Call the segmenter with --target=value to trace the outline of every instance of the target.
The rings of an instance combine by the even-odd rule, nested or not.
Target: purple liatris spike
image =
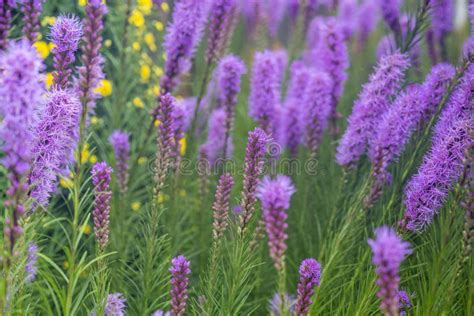
[[[297,288],[297,299],[295,307],[294,316],[303,316],[308,314],[310,307],[312,303],[311,298],[314,293],[314,287],[320,284],[321,268],[321,264],[314,259],[310,258],[302,261],[299,270],[299,275],[300,277]]]
[[[79,122],[80,105],[79,101],[72,91],[54,88],[48,94],[46,100],[47,100],[42,117],[35,130],[35,137],[33,151],[34,155],[34,159],[30,176],[30,182],[32,186],[30,194],[35,200],[37,204],[47,206],[50,195],[56,188],[56,179],[65,161],[69,161],[69,155],[76,145],[76,140],[73,136],[77,134]]]
[[[471,89],[474,83],[474,67],[471,63],[449,99],[434,128],[431,149],[425,156],[417,173],[406,186],[404,202],[406,209],[400,225],[404,228],[411,231],[420,231],[428,225],[442,206],[449,192],[462,173],[464,167],[463,158],[465,152],[469,145],[470,139],[469,131],[473,129],[472,110],[474,106]]]
[[[34,242],[30,242],[28,245],[27,252],[27,256],[25,268],[26,278],[26,283],[30,283],[34,281],[35,280],[38,269],[37,263],[38,259],[38,247]]]
[[[119,190],[121,194],[125,194],[127,190],[128,180],[129,175],[128,172],[128,163],[130,152],[129,135],[123,131],[117,130],[110,135],[109,140],[113,148],[115,157],[115,166],[117,177]]]
[[[10,30],[10,23],[12,18],[12,14],[11,11],[16,5],[16,1],[14,0],[0,0],[0,50],[4,50],[7,46],[7,40],[8,34]]]
[[[212,63],[219,58],[225,49],[229,38],[231,36],[232,28],[236,7],[236,0],[212,0],[209,5],[209,28],[208,41],[206,55],[206,59],[208,63]]]
[[[292,295],[285,293],[283,295],[279,293],[275,293],[271,300],[269,301],[269,305],[268,307],[272,316],[282,316],[286,314],[287,313],[293,314],[295,309],[296,298]],[[283,308],[283,314],[281,310],[281,309]],[[282,303],[282,299],[283,297],[283,301]]]
[[[362,91],[354,105],[352,113],[348,119],[348,126],[338,146],[337,151],[336,159],[339,164],[346,167],[350,167],[365,153],[369,140],[375,136],[377,124],[380,117],[386,110],[389,106],[391,97],[398,91],[404,78],[405,71],[409,66],[409,56],[397,52],[391,55],[384,56],[380,61],[375,69],[374,73],[369,77],[369,82],[364,85]]]
[[[444,45],[444,39],[453,28],[454,12],[454,8],[455,2],[451,0],[433,0],[430,2],[431,24],[431,28],[435,37],[440,43],[442,45]]]
[[[274,180],[267,176],[263,179],[258,188],[257,195],[261,202],[262,206],[262,216],[265,223],[268,239],[268,244],[271,258],[273,259],[275,267],[279,272],[284,266],[284,259],[286,248],[287,250],[286,240],[288,236],[286,232],[288,225],[286,222],[287,218],[286,212],[290,205],[290,200],[295,190],[290,178],[279,174]]]
[[[213,237],[215,243],[220,239],[226,228],[228,224],[228,219],[230,208],[229,204],[230,196],[234,182],[232,176],[228,173],[221,175],[215,194],[215,199],[212,207],[214,211],[213,216],[214,220],[213,225]]]
[[[126,314],[126,300],[121,293],[111,293],[113,294],[109,294],[106,301],[105,312],[104,311],[105,316],[125,316]]]
[[[155,311],[152,315],[153,316],[171,316],[171,313],[169,311],[165,312],[161,310],[159,310]]]
[[[306,92],[303,101],[304,107],[307,112],[305,113],[306,139],[307,146],[310,150],[312,155],[316,155],[323,133],[327,126],[332,109],[331,92],[333,83],[329,75],[325,72],[319,71],[314,71],[309,77]]]
[[[61,15],[57,19],[53,26],[51,27],[50,36],[51,40],[54,45],[52,50],[53,56],[54,70],[53,75],[54,79],[53,84],[61,88],[67,88],[71,79],[73,70],[72,66],[75,60],[75,53],[78,49],[78,45],[83,33],[82,28],[82,24],[76,16],[70,16]]]
[[[224,157],[224,152],[226,129],[226,113],[223,108],[219,108],[214,110],[211,114],[209,121],[208,135],[206,143],[203,145],[206,151],[207,155],[210,165],[214,165],[218,159]],[[225,157],[231,157],[233,149],[232,142],[230,136],[227,140],[227,146],[226,150]]]
[[[94,186],[94,193],[95,197],[93,213],[94,229],[95,236],[98,246],[101,251],[105,250],[109,239],[109,227],[110,205],[112,193],[109,187],[110,185],[112,169],[104,162],[97,162],[92,169],[92,182]]]
[[[171,24],[168,25],[163,45],[167,57],[165,63],[164,70],[164,74],[161,80],[161,87],[162,93],[172,92],[179,83],[179,76],[188,71],[191,65],[191,59],[195,51],[201,37],[204,24],[204,7],[200,0],[180,0],[175,3],[172,20]]]
[[[369,36],[376,26],[380,18],[378,12],[378,2],[371,0],[363,0],[360,4],[357,13],[357,27],[358,29],[357,42],[359,50],[365,45]]]
[[[348,41],[352,38],[353,34],[356,29],[357,22],[358,2],[357,0],[340,0],[338,7],[338,19],[344,36],[344,40]]]
[[[171,281],[171,316],[180,316],[184,315],[185,310],[188,297],[188,289],[187,289],[189,281],[188,276],[191,272],[190,266],[190,262],[183,256],[178,256],[172,259],[170,271],[172,276]]]
[[[380,2],[382,15],[386,23],[395,34],[401,35],[400,18],[400,8],[402,0],[381,0]]]
[[[375,230],[376,237],[374,240],[370,239],[368,241],[373,253],[373,262],[376,267],[376,271],[378,278],[376,283],[379,288],[377,295],[381,301],[380,306],[381,311],[386,315],[399,315],[399,311],[398,307],[399,299],[398,295],[400,279],[399,274],[399,269],[402,262],[411,252],[410,244],[404,241],[398,236],[394,230],[385,226]]]
[[[405,291],[403,290],[399,290],[398,293],[398,307],[400,314],[400,316],[406,316],[407,314],[407,310],[411,308],[413,306],[412,305],[409,294]]]
[[[41,15],[43,3],[44,0],[20,0],[21,6],[21,10],[23,14],[23,33],[26,38],[31,43],[37,42],[40,28],[40,24],[39,17]]]
[[[243,234],[254,212],[254,207],[256,200],[256,195],[257,189],[263,169],[266,150],[266,147],[270,139],[268,135],[260,128],[257,128],[253,131],[249,132],[248,143],[247,142],[245,161],[243,187],[242,192],[242,196],[240,204],[241,208],[240,219],[240,233]]]
[[[99,84],[100,80],[104,78],[103,70],[102,69],[104,60],[100,52],[102,45],[102,37],[101,33],[104,27],[103,20],[104,16],[107,12],[107,8],[102,0],[90,0],[85,8],[86,14],[84,21],[84,30],[83,43],[81,47],[81,60],[82,64],[79,68],[78,90],[79,96],[84,108],[88,112],[92,111],[95,106],[95,101],[99,95],[95,91]]]
[[[254,63],[252,68],[251,81],[251,88],[249,100],[249,114],[267,134],[272,134],[276,118],[275,109],[280,104],[281,65],[279,65],[274,53],[269,51],[255,53]]]

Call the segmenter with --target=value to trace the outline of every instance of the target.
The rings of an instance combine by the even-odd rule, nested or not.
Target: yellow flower
[[[66,259],[63,263],[63,266],[65,270],[69,269],[69,263]]]
[[[139,42],[134,42],[132,45],[133,50],[135,51],[139,51],[141,48],[141,46]]]
[[[187,143],[186,138],[187,137],[184,137],[179,140],[180,150],[181,157],[182,156],[184,156],[186,152]]]
[[[41,58],[44,59],[45,59],[49,56],[50,52],[50,49],[49,44],[43,41],[38,41],[33,44],[33,45]]]
[[[158,49],[157,48],[155,42],[155,38],[153,34],[154,33],[149,32],[147,33],[146,33],[144,38],[145,42],[148,46],[151,51],[154,52]]]
[[[90,234],[92,230],[90,225],[86,224],[84,224],[81,228],[83,233],[86,235],[89,235]]]
[[[132,100],[133,105],[139,108],[144,108],[144,104],[142,100],[140,99],[142,98],[136,97]]]
[[[92,125],[97,125],[99,122],[99,118],[96,116],[92,116],[91,119],[91,121],[90,121]]]
[[[60,186],[66,189],[71,189],[73,186],[73,182],[71,178],[62,177],[60,180]]]
[[[112,41],[110,39],[106,39],[104,42],[104,46],[106,47],[110,47],[112,45]]]
[[[160,192],[158,195],[158,204],[162,204],[166,199],[167,201],[167,198]]]
[[[86,6],[87,2],[87,0],[78,0],[78,5],[82,7]]]
[[[161,5],[161,8],[165,13],[168,12],[170,8],[169,7],[169,6],[167,2],[163,2]]]
[[[155,119],[154,126],[157,127],[161,124],[161,121],[157,119],[156,121]]]
[[[85,144],[82,150],[81,155],[81,163],[83,163],[87,162],[90,156],[89,147],[89,145],[87,144]]]
[[[95,164],[97,161],[98,160],[96,155],[91,155],[89,159],[89,161],[91,164]]]
[[[139,62],[141,63],[152,64],[152,60],[150,56],[145,52],[141,54],[141,59],[143,59]]]
[[[148,82],[148,79],[149,81],[151,71],[149,66],[147,65],[142,65],[140,69],[140,73],[141,81],[144,82]]]
[[[157,77],[161,77],[163,74],[163,69],[161,67],[157,66],[156,66],[152,69],[154,69],[155,74]]]
[[[137,3],[139,8],[145,15],[149,15],[151,13],[152,7],[153,5],[152,0],[138,0]]]
[[[131,14],[129,18],[129,23],[137,27],[138,28],[140,28],[144,26],[145,22],[143,15],[139,10],[135,9],[134,9]]]
[[[54,79],[54,77],[52,73],[51,72],[47,72],[49,73],[46,73],[45,80],[45,85],[47,89],[49,89],[53,83]]]
[[[153,93],[155,96],[159,96],[160,94],[160,89],[159,85],[154,85],[152,89],[153,89]]]
[[[52,26],[55,22],[56,21],[56,17],[52,16],[47,16],[43,18],[41,22],[41,25],[44,26],[48,25]]]
[[[146,163],[147,159],[146,157],[140,157],[138,160],[138,164],[141,165],[142,165]]]
[[[94,90],[98,93],[105,97],[111,95],[113,89],[112,84],[109,80],[103,79],[102,81],[101,79],[99,86]]]
[[[167,56],[166,53],[163,53],[162,56],[163,60],[167,61],[165,60],[167,60]]]
[[[132,203],[131,206],[132,210],[136,212],[139,211],[140,207],[141,209],[141,203],[137,201],[136,201]]]
[[[163,31],[164,28],[164,24],[162,22],[158,21],[155,23],[155,27],[158,31],[162,32],[160,31]]]

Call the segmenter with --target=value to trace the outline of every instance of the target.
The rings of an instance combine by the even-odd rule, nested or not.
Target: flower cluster
[[[112,196],[112,193],[109,187],[111,179],[112,168],[111,168],[104,162],[99,162],[94,165],[92,169],[92,182],[94,186],[94,191],[95,197],[93,214],[95,238],[101,251],[105,249],[109,240],[109,230],[110,204]]]
[[[172,259],[172,265],[170,271],[172,276],[171,281],[171,315],[180,316],[184,315],[185,310],[188,297],[187,289],[189,281],[188,276],[191,272],[190,267],[190,262],[183,256],[178,256]]]
[[[128,163],[130,152],[129,135],[123,131],[117,130],[110,135],[109,140],[113,148],[115,156],[115,166],[117,177],[119,190],[121,194],[125,194],[127,190],[128,180],[129,175],[128,172]]]
[[[300,279],[297,288],[297,299],[295,307],[294,315],[301,316],[307,315],[309,313],[309,309],[312,303],[311,298],[314,293],[314,287],[320,284],[321,270],[321,264],[313,258],[303,260],[300,266],[299,271]]]

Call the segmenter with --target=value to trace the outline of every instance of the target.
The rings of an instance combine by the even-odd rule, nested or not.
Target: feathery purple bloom
[[[419,231],[425,228],[432,220],[434,216],[442,206],[451,188],[461,175],[464,167],[463,162],[463,157],[466,149],[469,145],[470,139],[469,131],[473,129],[472,114],[473,103],[471,90],[474,84],[473,65],[469,66],[460,82],[451,95],[437,123],[434,128],[431,149],[425,156],[422,164],[417,173],[410,181],[405,189],[405,196],[404,203],[406,208],[404,217],[400,224],[404,228],[411,231]]]
[[[249,114],[267,134],[272,134],[274,130],[276,118],[275,109],[280,103],[280,99],[281,70],[281,65],[278,61],[275,53],[270,51],[263,51],[255,54],[251,77],[251,89],[249,99]]]
[[[240,225],[239,229],[241,234],[243,234],[254,212],[254,207],[256,200],[256,194],[260,179],[263,170],[265,154],[266,154],[266,147],[270,139],[268,135],[260,128],[257,128],[253,131],[249,132],[248,141],[246,149],[242,195],[240,204],[241,208],[240,219]]]
[[[171,272],[172,277],[170,282],[171,284],[171,316],[180,316],[184,315],[185,310],[188,297],[187,289],[189,281],[188,276],[191,272],[190,266],[190,262],[183,256],[178,256],[172,259],[172,265],[169,271]]]
[[[29,42],[33,43],[37,41],[40,28],[40,24],[39,17],[41,15],[43,3],[44,0],[20,0],[21,6],[21,10],[23,14],[23,28],[22,30],[24,35]]]
[[[38,246],[33,242],[28,243],[27,256],[25,268],[26,278],[26,283],[30,283],[34,281],[35,280],[38,269],[37,263],[38,259]]]
[[[223,108],[219,108],[214,110],[211,114],[209,121],[208,136],[205,144],[203,144],[203,147],[206,152],[208,161],[209,161],[210,165],[214,165],[216,161],[224,156],[225,139],[226,131],[226,118],[227,118],[225,110]],[[232,142],[230,136],[227,140],[227,146],[226,150],[225,157],[231,157],[233,149]]]
[[[286,222],[287,218],[286,210],[289,208],[291,197],[295,190],[290,178],[282,175],[279,175],[273,180],[267,176],[261,181],[257,191],[257,196],[260,200],[262,205],[262,216],[265,223],[268,239],[268,244],[270,253],[270,257],[274,260],[274,265],[279,272],[284,266],[284,260],[285,252],[287,248],[286,241],[288,237],[286,230],[288,226]]]
[[[110,135],[109,140],[113,148],[115,157],[116,171],[118,183],[119,190],[121,194],[125,194],[127,190],[128,178],[129,177],[128,170],[128,163],[130,152],[129,135],[123,131],[117,130]]]
[[[12,17],[11,11],[16,5],[16,1],[14,0],[0,0],[0,50],[4,50],[7,46],[7,40],[8,34],[10,30],[10,24]]]
[[[294,316],[303,316],[309,314],[309,309],[312,303],[311,298],[314,293],[314,287],[320,284],[321,268],[321,264],[314,259],[310,258],[302,261],[299,269],[299,273],[300,279],[297,288],[297,299],[295,307]]]
[[[90,113],[95,108],[95,101],[99,95],[95,91],[104,75],[102,70],[104,59],[100,53],[102,45],[102,37],[101,33],[104,27],[103,20],[104,16],[107,12],[107,6],[100,0],[89,0],[87,6],[85,7],[86,17],[84,21],[84,29],[83,44],[81,48],[82,55],[81,56],[82,65],[78,69],[79,76],[78,81],[78,94],[83,105],[83,109]]]
[[[94,193],[95,197],[93,215],[95,238],[101,251],[105,250],[109,239],[109,230],[110,204],[112,196],[112,193],[109,187],[111,179],[112,168],[108,166],[105,162],[99,162],[93,165],[92,172],[92,182],[94,186]]]
[[[164,75],[161,79],[161,89],[163,94],[173,91],[179,83],[179,76],[189,70],[191,66],[191,59],[195,51],[202,34],[204,23],[204,7],[200,0],[180,0],[175,3],[173,14],[172,21],[168,26],[163,45],[167,56],[164,68]]]
[[[386,23],[395,34],[401,35],[400,18],[400,8],[402,0],[380,0],[381,9],[382,15]]]
[[[434,33],[434,35],[437,39],[442,41],[447,34],[451,31],[453,27],[454,11],[454,1],[450,0],[432,0],[430,4],[431,22],[431,27]]]
[[[78,99],[74,95],[71,90],[66,90],[54,88],[48,94],[45,108],[41,120],[36,128],[33,152],[35,154],[34,161],[30,177],[30,182],[33,187],[30,194],[36,201],[36,204],[46,206],[51,193],[55,190],[57,176],[60,172],[64,162],[68,160],[70,154],[76,145],[76,139],[73,137],[77,132],[79,124],[80,104]]]
[[[340,0],[338,7],[338,14],[337,18],[340,24],[344,39],[347,41],[351,39],[356,29],[357,23],[357,15],[359,7],[357,0]]]
[[[106,303],[105,312],[105,316],[124,316],[126,315],[125,311],[126,307],[126,303],[125,305],[126,300],[121,293],[113,293],[108,295]]]
[[[77,17],[72,15],[70,16],[60,15],[57,19],[53,26],[51,27],[50,34],[51,40],[54,45],[52,50],[53,56],[54,70],[53,74],[54,78],[54,85],[55,85],[62,89],[67,88],[71,79],[73,70],[72,68],[75,58],[75,53],[78,49],[78,45],[83,33],[81,23]]]
[[[282,316],[282,314],[280,310],[283,305],[284,313],[289,313],[293,314],[295,308],[296,298],[292,295],[285,293],[283,296],[283,302],[281,301],[282,299],[282,295],[279,293],[275,293],[271,300],[269,301],[269,305],[268,307],[272,316]]]
[[[370,0],[364,0],[360,4],[357,13],[357,33],[358,31],[357,41],[359,49],[363,47],[367,41],[370,34],[374,29],[379,19],[378,5],[376,1]]]
[[[398,293],[398,301],[399,299],[398,307],[400,314],[400,316],[406,316],[407,312],[407,310],[411,308],[412,305],[409,294],[405,291],[403,290],[399,290]]]
[[[377,295],[381,301],[380,308],[386,315],[398,315],[399,291],[399,282],[400,284],[399,269],[402,262],[411,252],[410,244],[402,240],[393,229],[384,226],[379,228],[375,232],[376,236],[375,240],[369,239],[368,241],[373,253],[373,263],[376,267],[376,271],[378,278],[376,283],[379,288]]]
[[[161,310],[159,310],[155,311],[152,315],[153,316],[171,316],[171,313],[169,311],[165,312]]]
[[[218,185],[216,189],[215,198],[214,202],[212,207],[214,211],[213,216],[214,219],[213,224],[213,237],[215,243],[220,239],[228,224],[228,219],[230,208],[229,204],[230,196],[234,182],[232,177],[228,172],[220,177]]]
[[[405,71],[409,66],[408,56],[397,52],[393,54],[385,56],[381,59],[370,78],[368,83],[363,86],[362,91],[354,105],[352,113],[348,119],[348,126],[343,136],[337,149],[336,159],[339,164],[348,167],[355,163],[365,152],[369,141],[375,136],[377,124],[380,117],[386,110],[389,106],[390,102],[389,98],[393,96],[399,89],[403,79]]]
[[[206,53],[206,58],[208,63],[211,63],[217,60],[225,50],[228,40],[231,35],[234,16],[236,8],[236,0],[212,0],[209,5],[209,28],[208,41]]]

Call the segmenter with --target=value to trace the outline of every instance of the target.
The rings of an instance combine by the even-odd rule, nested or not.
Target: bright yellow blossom
[[[144,108],[144,104],[142,100],[140,99],[142,98],[136,97],[132,100],[133,105],[139,108]]]
[[[95,164],[98,160],[96,155],[91,155],[89,159],[89,161],[91,164]]]
[[[162,22],[158,21],[155,24],[155,28],[160,32],[164,30],[164,24]]]
[[[86,224],[84,224],[81,228],[83,233],[86,235],[89,235],[92,231],[92,229],[90,225]]]
[[[157,120],[154,121],[154,126],[157,127],[161,124],[161,121],[157,119]]]
[[[111,95],[113,89],[112,84],[109,80],[108,80],[105,79],[101,80],[99,85],[95,90],[95,91],[105,97]]]
[[[137,27],[138,28],[140,28],[144,26],[145,22],[143,15],[139,10],[135,9],[134,9],[131,14],[129,18],[129,23]]]
[[[55,21],[56,21],[56,17],[52,16],[47,16],[42,19],[41,24],[43,26],[50,25],[50,26],[54,25]]]
[[[78,5],[82,7],[86,6],[87,2],[87,0],[78,0]]]
[[[68,177],[61,177],[60,182],[60,186],[66,189],[70,189],[74,187],[73,186],[72,176]]]
[[[85,144],[83,147],[81,154],[81,163],[83,163],[87,162],[90,156],[89,145],[90,144]]]
[[[149,32],[147,33],[146,33],[144,38],[145,42],[149,48],[152,52],[155,52],[157,49],[155,41],[155,37],[154,37],[153,33]]]
[[[163,70],[162,68],[158,66],[154,66],[153,71],[154,69],[155,74],[157,77],[161,77],[163,74]]]
[[[99,118],[96,116],[92,116],[90,121],[92,125],[97,125],[99,122]]]
[[[186,138],[187,137],[184,137],[179,140],[180,150],[181,157],[182,156],[184,156],[186,152],[187,143]]]
[[[169,11],[170,8],[168,3],[167,2],[163,2],[161,5],[161,8],[165,13]]]
[[[49,55],[50,53],[50,49],[49,44],[43,41],[38,41],[33,44],[33,45],[36,49],[36,50],[42,59],[46,59]]]
[[[140,210],[141,206],[141,203],[137,201],[136,201],[132,203],[131,202],[131,206],[132,210],[136,212]]]
[[[49,73],[46,73],[45,80],[45,85],[48,90],[52,85],[54,80],[54,77],[52,73],[51,72],[47,72]]]
[[[159,96],[160,94],[160,89],[159,85],[154,85],[152,89],[153,89],[153,93],[155,96]]]
[[[104,46],[107,47],[111,47],[112,43],[113,42],[109,39],[106,39],[104,42]]]
[[[141,81],[145,83],[146,81],[147,83],[150,77],[151,71],[149,66],[145,64],[140,67],[140,73]]]
[[[152,0],[139,0],[137,1],[138,7],[145,15],[149,15],[151,12],[153,5]]]
[[[138,162],[139,165],[142,165],[146,163],[147,159],[146,157],[139,157]]]
[[[139,51],[141,48],[141,46],[139,42],[133,42],[132,47],[134,51]]]

